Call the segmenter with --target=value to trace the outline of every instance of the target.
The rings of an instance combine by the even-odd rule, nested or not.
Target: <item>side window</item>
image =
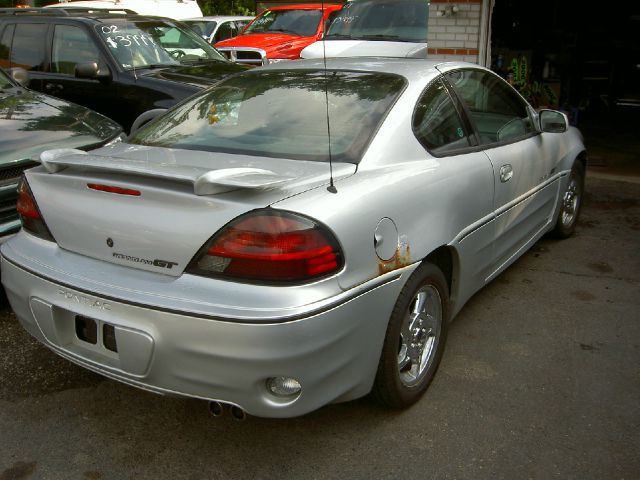
[[[227,39],[231,38],[235,36],[237,32],[236,33],[235,25],[231,22],[223,22],[219,27],[215,34],[214,43]]]
[[[463,148],[470,146],[469,135],[457,112],[453,102],[442,82],[438,80],[427,88],[419,100],[417,104],[413,119],[413,131],[420,143],[432,153],[439,154]]]
[[[478,131],[481,144],[485,145],[495,143],[509,141],[523,137],[535,131],[534,125],[529,113],[526,102],[502,79],[491,73],[478,70],[462,70],[449,72],[446,76],[468,108],[472,119]]]
[[[86,62],[98,62],[100,58],[100,54],[98,49],[92,40],[85,31],[78,27],[66,25],[56,25],[53,38],[51,72],[74,75],[76,64]]]
[[[14,25],[8,25],[5,29],[0,38],[0,67],[5,68],[10,68],[10,52],[14,29]]]
[[[251,20],[240,20],[235,22],[238,28],[238,34],[240,34],[250,21]]]
[[[182,32],[174,27],[163,27],[160,29],[162,33],[159,39],[162,46],[165,47],[180,47],[182,38]]]
[[[12,45],[10,63],[12,67],[21,67],[27,70],[40,71],[44,70],[45,54],[45,40],[48,24],[16,24]]]

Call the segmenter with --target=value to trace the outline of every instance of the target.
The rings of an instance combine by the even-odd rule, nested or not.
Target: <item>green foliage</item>
[[[205,16],[210,15],[255,15],[255,0],[197,0]]]
[[[558,99],[554,91],[545,83],[535,80],[531,81],[527,60],[525,56],[518,58],[514,58],[511,63],[511,72],[513,76],[512,85],[519,90],[523,97],[529,101],[533,107],[539,107],[543,105],[553,106],[558,104]]]

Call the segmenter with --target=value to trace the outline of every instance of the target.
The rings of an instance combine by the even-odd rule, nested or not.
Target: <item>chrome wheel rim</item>
[[[407,310],[401,327],[397,362],[400,380],[405,386],[410,387],[419,383],[423,378],[433,362],[439,341],[442,327],[442,304],[441,297],[437,289],[431,285],[425,285],[415,293]]]
[[[563,198],[563,202],[561,215],[561,219],[563,226],[568,227],[575,221],[580,199],[580,188],[576,176],[572,173],[567,189]]]

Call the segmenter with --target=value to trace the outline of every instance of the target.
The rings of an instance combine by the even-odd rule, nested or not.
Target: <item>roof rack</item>
[[[63,7],[43,8],[0,8],[0,15],[38,15],[61,16],[70,16],[74,14],[109,13],[129,15],[137,15],[137,12],[130,9],[122,8],[78,7],[74,6],[67,6]]]
[[[21,15],[38,14],[42,14],[56,16],[61,16],[70,15],[62,9],[45,8],[0,8],[0,15]]]

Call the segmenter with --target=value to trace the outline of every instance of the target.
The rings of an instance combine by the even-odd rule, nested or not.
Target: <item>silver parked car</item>
[[[212,45],[220,41],[235,37],[241,33],[242,31],[255,17],[251,16],[208,16],[204,17],[198,17],[185,19],[181,20],[188,25]]]
[[[309,60],[247,71],[227,79],[177,106],[135,133],[127,142],[91,151],[53,150],[41,154],[41,165],[25,173],[18,205],[24,226],[20,233],[2,246],[2,279],[11,305],[24,328],[59,355],[103,375],[154,392],[194,397],[234,406],[231,412],[270,417],[302,415],[329,403],[355,399],[370,392],[390,407],[404,407],[418,400],[434,376],[443,352],[448,322],[474,293],[493,279],[547,232],[567,237],[575,227],[582,197],[586,155],[581,136],[560,111],[534,111],[511,86],[487,69],[471,64],[422,60],[361,58],[321,61]]]

